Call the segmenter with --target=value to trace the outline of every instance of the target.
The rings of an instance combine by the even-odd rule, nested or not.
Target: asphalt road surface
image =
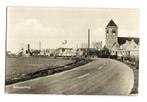
[[[16,93],[45,94],[65,94],[69,95],[73,94],[88,95],[129,95],[130,92],[133,87],[134,79],[133,71],[126,65],[118,61],[117,61],[110,59],[96,59],[96,60],[85,65],[66,71],[52,75],[38,78],[27,81],[22,82],[6,86],[6,92],[9,93]]]

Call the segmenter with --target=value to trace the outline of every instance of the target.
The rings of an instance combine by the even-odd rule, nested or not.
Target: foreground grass
[[[49,57],[6,57],[6,79],[12,79],[16,78],[21,75],[27,74],[28,73],[32,73],[36,71],[46,69],[50,67],[53,68],[51,67],[63,66],[67,64],[69,64],[75,62],[75,60],[69,59],[64,59],[58,58],[56,59],[52,57],[53,58]]]
[[[54,74],[57,73],[67,70],[73,69],[74,68],[88,63],[92,61],[91,59],[74,58],[72,58],[73,61],[69,63],[60,64],[56,66],[48,66],[45,68],[36,70],[36,71],[31,72],[23,74],[19,74],[21,75],[15,77],[15,78],[6,79],[6,80],[5,84],[7,85],[23,81],[30,80],[34,78],[41,77]],[[55,59],[54,63],[55,63],[57,62],[55,61],[60,59]],[[61,59],[60,57],[61,62],[63,61],[61,60],[65,60],[65,59]],[[70,59],[66,59],[67,60],[72,60]]]

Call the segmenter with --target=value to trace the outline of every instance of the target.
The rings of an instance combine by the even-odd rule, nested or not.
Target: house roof
[[[136,44],[139,45],[139,38],[135,37],[118,37],[118,44],[121,45],[125,43],[127,41],[125,40],[131,41],[133,39]]]
[[[113,20],[111,19],[109,23],[108,23],[106,27],[112,26],[116,26],[117,28],[117,26]]]

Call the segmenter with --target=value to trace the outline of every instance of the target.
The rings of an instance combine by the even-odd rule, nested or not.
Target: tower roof
[[[112,19],[111,19],[109,23],[108,23],[106,27],[112,26],[116,26],[117,28],[117,26]]]

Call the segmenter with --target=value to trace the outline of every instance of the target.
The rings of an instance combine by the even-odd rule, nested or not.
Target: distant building
[[[86,54],[87,48],[78,48],[77,51],[76,55],[78,56],[82,56]]]
[[[118,37],[118,26],[113,22],[115,21],[111,20],[110,21],[106,27],[105,29],[106,31],[105,30],[106,40],[105,38],[106,42],[106,48],[108,48],[110,52],[111,55],[116,55],[121,57],[122,56],[127,57],[125,56],[129,56],[138,57],[139,55],[139,38],[135,37]]]
[[[58,48],[57,51],[57,56],[76,56],[76,50],[72,48]]]

